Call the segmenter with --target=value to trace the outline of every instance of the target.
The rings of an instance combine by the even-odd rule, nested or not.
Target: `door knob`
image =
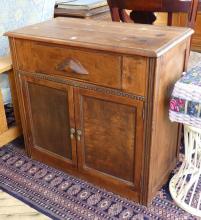
[[[77,131],[77,140],[80,141],[81,139],[82,132],[79,128]]]
[[[70,130],[70,138],[73,139],[74,139],[75,130],[76,129],[72,128]]]

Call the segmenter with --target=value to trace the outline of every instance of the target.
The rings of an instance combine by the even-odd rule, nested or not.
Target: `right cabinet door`
[[[116,187],[116,191],[120,191],[126,188],[135,191],[140,191],[142,163],[143,141],[143,102],[138,100],[120,96],[112,95],[85,89],[80,89],[76,88],[74,92],[75,96],[76,122],[77,136],[78,158],[78,164],[80,171],[88,176],[90,180],[94,179],[98,183],[112,186],[111,188]]]

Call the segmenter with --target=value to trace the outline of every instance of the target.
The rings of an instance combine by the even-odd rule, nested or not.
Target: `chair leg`
[[[168,12],[168,17],[167,24],[168,26],[172,26],[173,17],[173,13],[172,12]]]
[[[193,29],[194,29],[197,15],[198,8],[199,2],[199,0],[192,0],[191,3],[191,7],[188,14],[188,25],[187,23],[188,27],[189,27]]]
[[[107,1],[110,9],[110,13],[111,15],[112,21],[120,22],[120,19],[119,12],[118,8],[114,7],[112,7],[111,2],[110,0]]]
[[[123,9],[119,9],[119,14],[121,21],[128,23],[133,23],[133,19],[132,21],[130,17],[127,13],[126,10]]]

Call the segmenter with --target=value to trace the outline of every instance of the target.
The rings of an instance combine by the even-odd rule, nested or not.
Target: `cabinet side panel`
[[[170,122],[168,113],[169,109],[169,102],[173,87],[176,81],[180,78],[182,73],[184,69],[185,58],[186,52],[186,42],[180,44],[158,59],[156,69],[153,109],[152,134],[151,149],[150,156],[149,179],[148,200],[152,199],[152,197],[160,188],[166,182],[171,171],[174,167],[176,163],[178,146],[178,136],[179,124]]]

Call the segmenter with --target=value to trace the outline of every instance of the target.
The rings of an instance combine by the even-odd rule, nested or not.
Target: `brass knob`
[[[73,139],[74,139],[75,130],[76,129],[72,128],[70,130],[70,138]]]
[[[77,131],[77,140],[80,141],[81,139],[82,132],[79,128]]]

